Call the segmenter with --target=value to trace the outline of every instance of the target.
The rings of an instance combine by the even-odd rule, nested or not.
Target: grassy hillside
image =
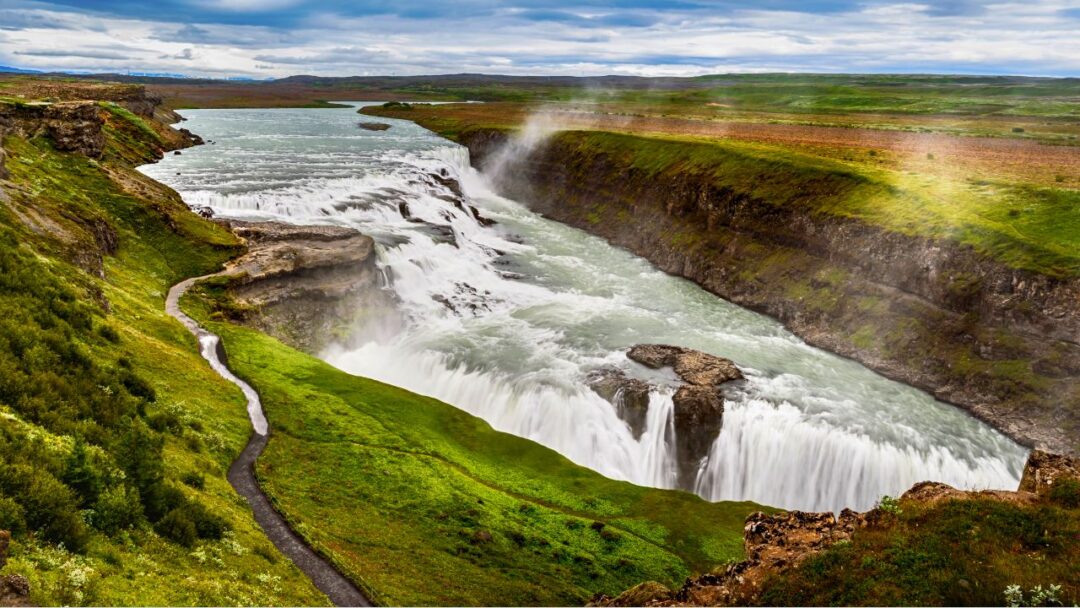
[[[34,604],[117,605],[325,604],[326,600],[263,536],[246,505],[225,481],[225,469],[246,442],[249,428],[241,393],[211,371],[200,358],[190,334],[163,313],[164,293],[178,279],[212,270],[237,250],[233,236],[187,211],[175,193],[132,171],[131,162],[148,162],[166,134],[162,126],[121,111],[101,109],[108,114],[106,151],[100,160],[55,151],[48,139],[5,138],[10,183],[0,182],[0,416],[0,527],[14,532],[11,560],[4,572],[27,575]]]
[[[260,391],[274,433],[260,464],[259,475],[264,487],[301,533],[359,581],[379,603],[414,605],[576,605],[599,592],[612,593],[645,578],[677,583],[686,576],[742,556],[742,521],[758,507],[749,503],[709,503],[689,493],[649,489],[607,479],[535,443],[492,430],[485,422],[446,404],[367,379],[351,376],[255,331],[218,321],[207,325],[224,338],[231,367]],[[204,303],[187,298],[184,305],[204,321],[210,317]],[[204,288],[203,295],[227,298],[219,284]]]

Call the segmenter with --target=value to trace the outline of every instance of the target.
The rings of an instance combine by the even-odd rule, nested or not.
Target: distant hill
[[[9,73],[32,74],[38,74],[43,73],[38,70],[18,68],[17,67],[7,66],[0,65],[0,73]]]

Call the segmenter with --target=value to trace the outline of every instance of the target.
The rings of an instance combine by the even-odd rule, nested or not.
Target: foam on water
[[[637,440],[610,404],[586,387],[587,373],[611,365],[641,377],[648,371],[625,358],[624,350],[635,343],[674,343],[731,358],[745,370],[747,381],[727,388],[723,430],[697,474],[696,492],[712,500],[752,500],[780,507],[810,509],[869,508],[882,494],[898,494],[917,481],[936,480],[964,488],[1016,488],[1026,451],[991,428],[924,393],[876,375],[857,364],[806,345],[774,321],[718,299],[686,281],[662,274],[644,261],[580,231],[541,218],[522,205],[492,193],[485,178],[469,168],[467,151],[407,122],[393,120],[389,132],[357,130],[353,110],[206,110],[185,112],[193,131],[217,142],[143,168],[146,173],[176,188],[189,204],[210,206],[222,216],[354,226],[377,239],[380,266],[399,305],[400,325],[359,334],[368,338],[331,348],[321,356],[342,369],[439,398],[484,419],[498,429],[540,442],[605,475],[655,487],[673,487],[676,480],[672,393],[663,376],[653,374],[662,386],[651,395],[645,431]],[[461,181],[470,203],[499,224],[485,228],[471,213],[448,202],[449,190],[430,175],[441,171]]]

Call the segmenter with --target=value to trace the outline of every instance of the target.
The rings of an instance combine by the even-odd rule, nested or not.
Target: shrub
[[[186,472],[181,478],[182,483],[192,488],[202,490],[205,486],[205,479],[202,474],[195,472]]]
[[[1057,479],[1052,486],[1049,495],[1051,500],[1065,507],[1074,508],[1080,507],[1080,480],[1073,478]]]
[[[886,495],[881,498],[878,504],[878,508],[883,512],[893,515],[898,515],[902,514],[902,510],[900,506],[899,500],[893,497]]]
[[[205,506],[198,502],[190,501],[184,509],[195,526],[198,537],[210,540],[220,540],[225,534],[229,528],[225,520],[209,511]]]
[[[23,508],[16,502],[12,499],[4,496],[0,496],[0,530],[5,530],[9,531],[14,535],[20,534],[26,530],[26,522]]]
[[[173,541],[185,547],[192,547],[198,538],[196,526],[186,511],[178,508],[170,511],[154,525],[155,531],[162,537]]]
[[[109,325],[102,324],[98,329],[98,334],[106,340],[112,343],[117,343],[120,341],[120,337],[116,330]]]
[[[169,513],[174,510],[183,508],[187,503],[187,498],[179,488],[164,482],[160,482],[147,489],[142,495],[142,500],[146,516],[151,522],[157,522]]]
[[[77,494],[80,507],[86,507],[93,504],[97,499],[103,485],[102,476],[89,461],[88,453],[85,441],[78,437],[65,464],[65,468],[61,480]]]
[[[78,504],[74,493],[44,468],[21,465],[0,465],[0,492],[13,498],[23,510],[26,529],[38,531],[44,540],[59,543],[74,551],[81,551],[87,539],[86,528],[78,508]]]
[[[1013,127],[1012,130],[1013,133],[1024,133],[1025,129],[1021,127]]]
[[[110,535],[137,526],[144,518],[143,510],[137,490],[126,485],[118,485],[104,491],[94,505],[92,523],[96,528]]]

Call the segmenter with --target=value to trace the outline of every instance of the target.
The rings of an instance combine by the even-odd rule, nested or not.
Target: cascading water
[[[1026,451],[986,425],[924,393],[880,377],[857,364],[806,345],[774,321],[721,300],[686,281],[663,274],[644,261],[580,231],[541,218],[522,205],[491,193],[485,178],[469,168],[467,151],[407,122],[393,120],[389,132],[357,130],[354,110],[313,110],[206,110],[185,112],[194,131],[216,142],[143,168],[147,174],[176,188],[190,205],[207,205],[223,216],[355,226],[379,242],[379,261],[398,305],[399,318],[390,330],[359,332],[365,338],[334,347],[321,356],[342,369],[439,398],[487,420],[495,428],[540,442],[606,475],[644,485],[673,487],[677,479],[671,379],[626,360],[624,349],[636,343],[674,343],[732,359],[744,370],[748,379],[727,389],[723,429],[698,474],[695,491],[712,500],[752,500],[780,507],[807,509],[869,508],[883,494],[898,494],[920,480],[936,480],[964,488],[1016,488]],[[637,439],[613,406],[586,386],[588,373],[612,365],[640,378],[649,373],[660,388],[652,392],[644,430]],[[467,205],[455,205],[453,178],[462,182]],[[468,205],[498,224],[486,227]]]

